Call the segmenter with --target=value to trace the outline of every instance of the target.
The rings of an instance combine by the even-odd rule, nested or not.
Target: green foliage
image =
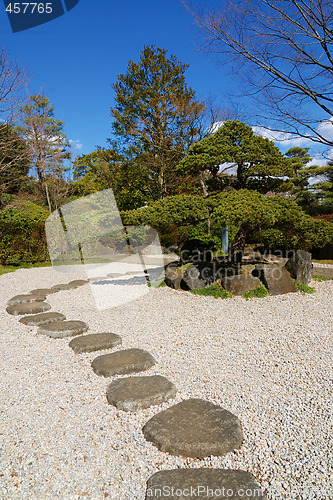
[[[232,295],[220,285],[216,284],[218,285],[213,285],[209,287],[201,289],[194,289],[189,291],[192,293],[198,295],[207,296],[211,296],[217,299],[218,298],[224,299],[228,298],[232,298]]]
[[[21,188],[23,186],[29,171],[29,159],[27,149],[25,144],[19,137],[14,128],[7,124],[0,124],[0,198],[6,193],[17,193]],[[5,200],[0,200],[0,207],[5,204]]]
[[[131,147],[136,153],[138,165],[149,171],[150,187],[153,197],[158,199],[167,195],[179,184],[179,180],[175,181],[174,169],[184,154],[197,132],[197,120],[205,105],[195,100],[195,93],[186,83],[184,74],[188,66],[182,63],[174,56],[167,57],[167,51],[153,46],[145,46],[141,54],[139,63],[129,61],[126,73],[119,75],[117,81],[112,87],[115,92],[115,105],[111,110],[111,114],[114,119],[113,124],[113,131],[118,141],[124,148]]]
[[[33,264],[29,263],[21,263],[9,265],[0,265],[0,275],[12,272],[14,272],[19,269],[37,268],[42,267],[50,267],[53,265],[49,262],[38,262]]]
[[[48,211],[44,208],[31,202],[21,200],[17,200],[5,209],[0,211],[0,263],[5,264],[12,261],[24,261],[33,262],[42,261],[48,258],[44,227],[45,221],[48,215]]]
[[[333,280],[333,278],[327,277],[320,275],[313,275],[312,278],[315,281],[320,282]]]
[[[140,208],[150,197],[149,188],[149,180],[145,179],[143,169],[139,167],[122,156],[113,149],[98,149],[89,154],[78,156],[74,163],[74,178],[76,179],[75,188],[77,195],[81,196],[85,196],[105,189],[112,188],[116,199],[119,210]]]
[[[255,288],[244,293],[242,296],[247,300],[255,297],[260,298],[265,297],[269,295],[269,293],[266,287],[261,283]]]
[[[264,193],[271,191],[280,192],[289,190],[293,185],[279,178],[291,175],[290,163],[281,153],[270,139],[255,135],[251,127],[237,120],[232,121],[228,120],[214,134],[190,146],[188,153],[178,166],[178,171],[184,174],[199,175],[204,172],[210,174],[210,183],[214,190],[218,189],[218,179],[221,189],[228,187],[236,189],[254,189]]]
[[[293,280],[299,292],[303,294],[311,294],[315,293],[316,290],[314,288],[307,285],[303,283],[298,282],[295,280]]]

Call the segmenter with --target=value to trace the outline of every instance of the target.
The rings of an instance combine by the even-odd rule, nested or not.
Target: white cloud
[[[80,150],[83,146],[83,145],[80,141],[80,140],[76,139],[78,140],[71,140],[70,138],[69,142],[73,149],[76,150]]]

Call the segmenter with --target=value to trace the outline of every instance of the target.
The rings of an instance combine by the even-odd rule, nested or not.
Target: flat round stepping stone
[[[76,288],[76,286],[69,283],[64,283],[66,284],[58,284],[51,287],[52,289],[56,291],[67,290],[71,290]]]
[[[119,335],[112,333],[100,333],[98,334],[92,334],[81,336],[72,340],[69,345],[75,353],[79,353],[92,352],[112,348],[122,343],[122,339]]]
[[[51,288],[41,288],[39,289],[35,289],[30,291],[29,293],[35,295],[46,295],[44,296],[51,294],[56,293],[56,290]]]
[[[35,315],[30,316],[26,316],[20,319],[19,322],[26,325],[33,326],[41,326],[57,321],[61,321],[66,320],[66,316],[60,313],[56,312],[46,312],[48,313],[43,313]]]
[[[58,321],[43,326],[37,329],[38,334],[46,335],[53,338],[62,338],[69,337],[81,334],[85,332],[89,329],[88,325],[82,321]]]
[[[113,272],[115,273],[108,273],[107,276],[112,278],[116,278],[122,276],[124,276],[124,273],[119,273]]]
[[[130,377],[119,379],[111,383],[107,390],[107,399],[109,403],[121,410],[128,411],[135,411],[147,408],[152,405],[160,404],[175,396],[177,389],[175,385],[163,376],[157,375],[152,376]]]
[[[243,435],[240,421],[237,417],[228,411],[207,401],[199,399],[189,399],[157,414],[148,421],[143,428],[143,433],[146,439],[154,444],[161,451],[176,455],[191,457],[222,456],[240,447],[243,440]]]
[[[152,355],[146,351],[141,349],[132,348],[108,354],[102,355],[94,359],[91,365],[95,374],[108,377],[118,374],[128,374],[146,370],[153,366],[156,362]]]
[[[8,300],[7,305],[13,305],[29,303],[34,302],[40,302],[46,299],[46,295],[38,294],[23,294],[21,295],[17,295]]]
[[[16,316],[22,315],[35,314],[49,310],[51,307],[49,303],[38,301],[40,302],[33,302],[14,305],[11,305],[6,308],[6,311],[10,314]]]
[[[198,497],[202,500],[206,500],[217,499],[221,500],[227,498],[233,500],[244,500],[263,499],[267,498],[262,489],[250,473],[241,470],[202,468],[197,469],[186,469],[166,470],[157,472],[148,479],[145,500],[152,499],[177,498],[177,500],[187,500],[190,498]],[[172,488],[175,495],[171,494]],[[193,491],[193,496],[188,494]]]

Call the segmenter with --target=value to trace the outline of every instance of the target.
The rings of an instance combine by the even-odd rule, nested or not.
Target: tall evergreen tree
[[[119,75],[117,81],[112,87],[115,92],[115,106],[111,108],[111,115],[113,119],[113,132],[118,142],[124,147],[136,153],[137,163],[149,169],[150,181],[154,189],[156,199],[161,198],[172,193],[174,186],[180,181],[175,179],[175,167],[183,156],[191,143],[195,141],[200,127],[200,118],[205,106],[195,98],[195,91],[187,85],[184,74],[188,66],[182,63],[174,56],[167,57],[167,51],[153,46],[145,46],[141,54],[139,63],[129,62],[126,73]]]
[[[69,145],[63,130],[63,122],[54,118],[54,108],[51,106],[47,97],[40,95],[32,95],[29,99],[28,103],[21,108],[22,116],[22,121],[21,125],[17,127],[17,131],[26,144],[28,148],[30,160],[30,167],[35,169],[39,185],[45,194],[48,207],[51,212],[57,203],[56,200],[51,200],[49,184],[52,183],[52,178],[62,179],[63,167],[63,160],[70,157],[68,150]]]

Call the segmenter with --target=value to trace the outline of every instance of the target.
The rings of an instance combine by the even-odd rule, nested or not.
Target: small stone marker
[[[30,291],[29,293],[35,295],[33,294],[40,295],[47,295],[52,294],[57,292],[57,290],[50,288],[42,288],[38,289],[35,289]]]
[[[266,499],[266,497],[261,488],[250,473],[241,470],[202,468],[197,469],[185,469],[165,470],[157,472],[148,479],[145,500],[154,499],[169,499],[186,500],[199,497],[202,500],[221,499],[240,500]],[[193,495],[188,494],[192,491]]]
[[[60,313],[56,312],[46,312],[48,313],[43,313],[35,315],[30,316],[26,316],[20,319],[19,322],[26,325],[33,326],[41,326],[57,321],[61,321],[66,320],[66,316]]]
[[[112,333],[100,333],[98,334],[92,334],[81,336],[70,341],[69,345],[75,353],[79,353],[92,352],[100,350],[109,349],[121,344],[122,342],[121,338],[119,335]]]
[[[130,377],[119,379],[111,383],[107,390],[107,399],[109,403],[117,407],[117,409],[125,411],[137,411],[148,407],[154,405],[160,404],[175,396],[177,389],[175,385],[163,376],[155,375],[154,376]]]
[[[37,333],[48,336],[54,338],[62,338],[69,337],[81,334],[85,332],[89,329],[88,325],[82,321],[58,321],[51,323],[38,328]]]
[[[118,374],[128,374],[146,370],[153,366],[156,362],[152,355],[146,351],[141,349],[132,348],[108,354],[102,355],[94,359],[91,365],[95,374],[108,377]]]
[[[10,314],[16,316],[22,315],[35,314],[49,310],[51,307],[48,303],[39,301],[40,302],[33,302],[7,306],[6,311]]]
[[[207,401],[199,399],[189,399],[157,414],[148,421],[143,428],[143,433],[146,439],[154,444],[161,451],[176,455],[188,457],[204,457],[212,455],[221,456],[240,447],[243,440],[243,435],[240,421],[237,417],[228,411]]]
[[[46,299],[46,295],[38,294],[40,295],[34,294],[23,294],[21,295],[17,295],[8,300],[7,305],[13,305],[29,303],[34,302],[40,302]]]

